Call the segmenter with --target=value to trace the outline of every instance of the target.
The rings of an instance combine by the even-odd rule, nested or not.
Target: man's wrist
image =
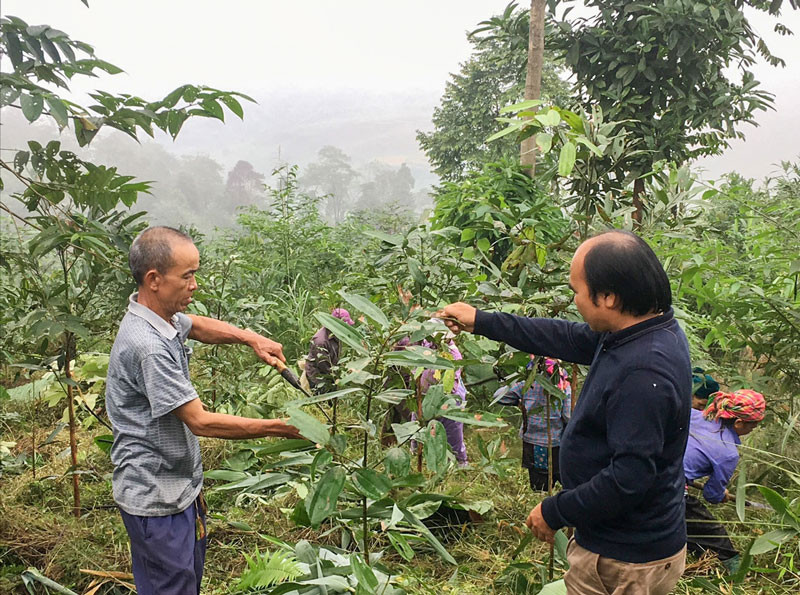
[[[257,333],[248,329],[237,329],[240,331],[240,335],[241,343],[250,347],[254,348],[258,340],[262,337]]]
[[[556,496],[551,496],[541,502],[541,509],[542,517],[550,528],[555,531],[566,525],[558,510],[556,502]]]

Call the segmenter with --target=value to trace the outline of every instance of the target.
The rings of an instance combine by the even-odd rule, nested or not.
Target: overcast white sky
[[[162,96],[181,82],[193,82],[260,95],[279,89],[325,94],[328,90],[415,95],[431,98],[431,112],[448,77],[470,53],[464,33],[506,6],[507,0],[407,0],[400,2],[373,0],[228,0],[91,0],[89,10],[78,0],[2,0],[2,13],[21,17],[31,24],[49,24],[95,46],[97,55],[126,69],[126,74],[97,80],[97,86],[108,90],[131,91],[146,97]],[[773,170],[771,164],[798,157],[800,146],[796,139],[800,128],[800,66],[798,37],[782,38],[772,34],[768,19],[753,19],[755,28],[766,35],[774,52],[788,60],[785,70],[759,65],[756,77],[777,96],[777,111],[759,115],[760,129],[744,128],[748,141],[736,143],[727,155],[703,163],[711,176],[733,169],[758,178]],[[789,12],[782,21],[800,34],[800,14]],[[415,128],[430,129],[430,121],[421,121]]]

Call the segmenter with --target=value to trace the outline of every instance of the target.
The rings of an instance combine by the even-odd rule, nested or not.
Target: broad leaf
[[[558,172],[559,176],[568,177],[572,172],[576,159],[576,146],[571,142],[566,142],[562,147],[559,155]]]
[[[414,556],[414,552],[406,538],[402,533],[395,531],[389,531],[387,534],[391,544],[400,556],[407,561],[410,561]]]
[[[321,422],[314,417],[296,407],[290,407],[286,409],[290,417],[289,424],[297,428],[304,437],[318,444],[327,445],[330,439],[329,426]]]
[[[397,423],[392,423],[392,428],[398,441],[398,445],[403,445],[409,440],[418,437],[421,432],[421,427],[417,421],[412,421],[399,424]]]
[[[456,409],[444,411],[440,416],[466,424],[484,427],[503,427],[507,425],[503,418],[490,413],[472,413]]]
[[[390,322],[383,312],[373,303],[369,300],[359,295],[349,294],[340,289],[339,295],[352,306],[385,329],[390,326]]]
[[[349,346],[362,355],[368,355],[368,351],[364,346],[364,338],[358,330],[345,323],[329,314],[322,312],[316,312],[314,315],[316,319],[341,341]]]
[[[315,486],[313,490],[306,499],[305,506],[312,526],[318,527],[321,522],[333,513],[336,509],[338,498],[343,489],[346,476],[344,469],[337,466],[329,469],[321,477]]]
[[[435,384],[430,387],[423,398],[422,407],[422,412],[423,420],[428,420],[438,416],[444,412],[441,409],[444,404],[451,400],[449,396],[445,394],[442,384]]]
[[[423,523],[412,513],[406,508],[401,506],[400,509],[403,512],[405,520],[420,532],[423,536],[432,546],[441,557],[447,562],[453,565],[457,565],[457,563],[447,550]]]
[[[427,426],[425,444],[423,452],[426,464],[429,470],[438,475],[446,471],[448,464],[447,453],[449,448],[445,429],[441,422],[432,419]]]
[[[361,558],[359,554],[353,553],[350,557],[351,568],[358,582],[359,588],[370,594],[375,594],[379,584],[379,582],[373,571]]]
[[[355,488],[363,495],[373,500],[378,500],[384,497],[392,488],[392,481],[385,475],[370,468],[360,468],[355,471],[352,477],[352,481]]]
[[[410,470],[411,457],[406,448],[394,447],[387,451],[384,462],[385,470],[391,475],[397,478],[402,478],[407,476]]]
[[[755,541],[749,552],[753,555],[757,555],[769,552],[788,540],[798,535],[798,531],[794,529],[777,529],[759,536]]]

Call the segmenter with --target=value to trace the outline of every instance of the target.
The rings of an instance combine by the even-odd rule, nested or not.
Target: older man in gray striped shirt
[[[199,254],[190,237],[169,227],[153,227],[146,230],[133,242],[128,260],[139,291],[132,295],[111,352],[107,379],[106,404],[115,435],[110,456],[114,465],[113,492],[130,538],[134,578],[139,595],[162,595],[199,593],[205,555],[205,508],[201,493],[203,473],[197,436],[237,439],[270,436],[300,438],[297,429],[278,419],[254,419],[209,412],[203,406],[189,378],[187,338],[213,344],[234,343],[249,345],[261,359],[272,366],[284,360],[281,345],[260,335],[211,318],[183,314],[197,288],[195,274],[199,267]]]

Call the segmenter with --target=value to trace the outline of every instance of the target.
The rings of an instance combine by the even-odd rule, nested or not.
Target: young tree
[[[22,184],[23,190],[12,194],[20,209],[0,202],[8,226],[14,226],[20,246],[8,255],[16,275],[25,281],[30,302],[24,321],[31,352],[40,355],[42,364],[57,366],[67,403],[71,446],[74,514],[80,516],[75,404],[81,402],[80,386],[72,378],[72,364],[78,354],[79,339],[89,340],[104,316],[103,299],[115,300],[131,284],[124,262],[130,242],[142,226],[138,221],[142,213],[131,215],[128,211],[140,192],[148,192],[149,184],[118,173],[116,168],[85,161],[69,151],[62,151],[58,139],[44,144],[30,140],[27,150],[18,150],[10,163],[0,156],[0,172]],[[59,96],[59,89],[69,93],[69,81],[76,76],[96,76],[100,71],[115,75],[122,70],[96,57],[91,46],[47,25],[30,26],[16,16],[0,17],[0,55],[9,58],[1,64],[12,69],[0,71],[0,108],[20,110],[30,123],[44,116],[54,120],[61,131],[71,129],[81,147],[90,143],[102,127],[116,128],[135,139],[140,131],[153,137],[155,127],[176,138],[184,122],[192,116],[211,117],[224,121],[223,105],[241,118],[243,111],[236,94],[202,86],[183,85],[158,101],[148,101],[133,95],[96,91],[90,94],[95,103],[85,106]]]
[[[433,114],[433,132],[418,131],[417,138],[435,171],[443,181],[460,181],[471,171],[480,171],[485,163],[519,156],[520,146],[514,139],[508,138],[498,142],[486,143],[487,138],[503,127],[496,121],[502,107],[522,101],[525,91],[529,19],[530,11],[517,9],[516,4],[510,3],[503,14],[482,22],[467,36],[474,49],[472,55],[446,85],[445,92]],[[545,55],[542,66],[541,83],[542,94],[559,104],[567,103],[567,85],[559,78],[557,64],[551,55]]]

